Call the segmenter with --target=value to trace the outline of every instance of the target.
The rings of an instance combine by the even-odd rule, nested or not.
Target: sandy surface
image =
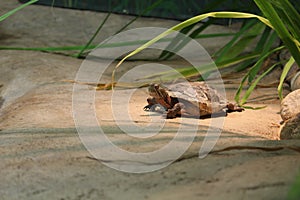
[[[60,200],[79,199],[246,199],[285,199],[295,177],[299,173],[300,157],[298,152],[286,148],[276,151],[263,151],[256,149],[238,149],[211,154],[202,159],[198,157],[199,150],[204,144],[207,131],[215,119],[198,120],[194,119],[180,119],[164,120],[154,113],[144,112],[142,108],[146,105],[147,88],[136,89],[132,94],[133,89],[120,90],[119,98],[128,97],[131,92],[127,110],[112,106],[111,102],[113,91],[96,91],[95,96],[95,116],[108,138],[117,146],[128,151],[138,153],[148,153],[161,149],[174,139],[175,135],[181,130],[181,137],[176,141],[179,148],[171,152],[162,153],[159,159],[143,158],[140,163],[126,157],[109,157],[102,161],[96,160],[80,138],[75,126],[72,109],[73,84],[62,81],[73,79],[83,61],[70,57],[39,52],[11,51],[1,51],[0,64],[0,93],[4,100],[0,113],[0,193],[1,199],[56,199]],[[52,9],[38,6],[32,6],[0,24],[0,46],[8,45],[15,46],[46,45],[80,45],[95,28],[97,20],[88,20],[92,25],[84,23],[80,20],[104,15],[100,13],[54,9],[54,16],[47,14]],[[252,147],[256,146],[269,148],[299,146],[299,140],[278,141],[279,123],[281,119],[279,113],[279,101],[274,87],[256,89],[248,104],[255,107],[268,105],[262,110],[249,110],[239,113],[230,113],[224,120],[222,132],[213,150],[236,146]],[[164,127],[160,133],[152,137],[144,138],[130,137],[123,132],[120,127],[135,129],[148,127],[151,118],[159,121],[154,123],[154,127],[161,125],[157,122],[165,121]],[[127,168],[128,166],[148,168],[166,163],[176,155],[178,149],[185,146],[189,147],[177,160],[163,168],[153,172],[138,174],[121,172],[106,165]],[[236,75],[224,79],[228,99],[232,101],[237,84],[242,75]],[[117,125],[112,109],[120,109],[117,113],[128,113],[132,120],[128,121],[121,119]],[[170,25],[175,22],[150,19],[144,19],[148,23],[152,22],[160,26]],[[6,1],[0,3],[1,13],[18,4]],[[70,18],[83,26],[90,27],[90,32],[82,32],[70,22]],[[62,31],[57,31],[56,27],[49,28],[44,22],[53,23],[54,26],[70,25]],[[40,23],[31,23],[32,19],[40,15],[50,16],[48,22],[45,16]],[[143,63],[131,61],[124,64],[124,70]],[[84,100],[76,105],[83,109],[92,107]],[[111,150],[109,145],[100,146],[100,152],[106,152]],[[206,41],[213,50],[219,44]],[[82,91],[89,93],[90,88],[82,85]],[[179,65],[176,60],[162,64]],[[91,123],[91,131],[96,128],[89,120],[86,124]],[[33,31],[40,25],[42,32]],[[139,137],[149,132],[137,132]],[[112,28],[107,30],[113,31],[118,28],[111,24]],[[110,72],[103,76],[109,80]],[[125,18],[115,15],[115,20]],[[141,26],[145,22],[141,21],[137,26]],[[68,36],[72,32],[79,33]],[[61,37],[69,39],[61,41]],[[193,129],[197,130],[194,136]]]

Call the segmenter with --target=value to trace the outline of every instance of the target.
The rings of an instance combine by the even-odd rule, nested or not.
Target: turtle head
[[[159,84],[153,83],[152,82],[149,86],[148,91],[150,96],[155,97],[153,98],[158,98],[163,96],[161,93],[161,89],[164,90],[161,88],[160,88]]]
[[[166,100],[167,101],[169,100],[167,100],[168,98],[169,96],[167,91],[158,84],[157,83],[153,83],[151,84],[150,84],[148,89],[149,95],[155,98],[161,98]]]
[[[170,108],[172,107],[171,102],[171,98],[168,93],[164,88],[160,87],[160,85],[155,83],[151,83],[153,84],[150,84],[148,89],[149,95],[155,99],[157,103],[165,107],[166,108]]]

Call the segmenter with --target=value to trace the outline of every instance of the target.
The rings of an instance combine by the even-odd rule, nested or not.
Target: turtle
[[[282,100],[281,105],[280,114],[283,121],[280,130],[280,139],[293,139],[297,138],[300,139],[300,89],[298,89],[291,92]]]
[[[170,118],[182,117],[205,118],[217,116],[226,116],[228,112],[238,111],[239,112],[245,110],[233,103],[230,103],[213,88],[208,86],[204,81],[199,81],[197,82],[184,82],[172,84],[168,86],[168,90],[162,87],[158,84],[150,84],[148,90],[150,96],[147,100],[148,104],[144,108],[145,111],[157,111],[156,108],[161,106],[163,109],[159,109],[158,112],[163,112],[166,118],[172,119]],[[169,95],[170,92],[173,95]]]

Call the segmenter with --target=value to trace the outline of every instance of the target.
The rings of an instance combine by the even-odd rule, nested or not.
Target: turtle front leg
[[[173,107],[173,108],[167,110],[166,114],[166,118],[169,119],[176,118],[177,116],[181,116],[182,112],[184,108],[184,105],[181,103],[176,103]]]
[[[157,104],[157,100],[156,102],[155,98],[150,97],[148,98],[147,99],[148,105],[147,105],[142,109],[145,111],[150,111],[153,106]]]

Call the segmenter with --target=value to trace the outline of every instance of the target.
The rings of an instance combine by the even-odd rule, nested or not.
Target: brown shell
[[[226,108],[227,104],[227,100],[222,96],[214,89],[210,87],[204,82],[185,82],[181,83],[177,83],[172,85],[167,86],[168,90],[171,94],[170,95],[174,97],[180,98],[186,100],[190,102],[196,106],[201,110],[202,106],[200,105],[208,105],[212,108],[209,109],[211,113],[220,111],[225,108]]]
[[[288,120],[295,116],[296,116],[296,114],[300,113],[300,89],[298,89],[290,93],[282,100],[281,105],[281,112],[280,110],[281,117],[284,121]]]

